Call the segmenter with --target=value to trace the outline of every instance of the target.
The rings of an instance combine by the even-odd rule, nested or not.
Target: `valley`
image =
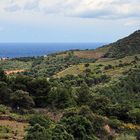
[[[0,61],[0,110],[0,139],[14,139],[37,140],[115,140],[139,140],[140,136],[140,44],[140,32],[138,30],[129,36],[114,43],[92,50],[72,50],[50,54],[46,56],[36,57],[27,57],[15,58],[3,61]],[[5,116],[5,119],[1,119]]]

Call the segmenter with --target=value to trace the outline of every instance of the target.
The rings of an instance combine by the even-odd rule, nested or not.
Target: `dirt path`
[[[24,72],[28,70],[20,69],[18,70],[5,70],[6,75],[14,74]]]

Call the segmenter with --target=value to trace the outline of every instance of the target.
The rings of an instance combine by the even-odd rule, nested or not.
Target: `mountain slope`
[[[105,57],[118,58],[127,56],[136,54],[140,53],[140,30],[137,31],[127,37],[124,38],[117,41],[117,42],[110,44],[104,47],[110,47],[109,51],[105,54]]]

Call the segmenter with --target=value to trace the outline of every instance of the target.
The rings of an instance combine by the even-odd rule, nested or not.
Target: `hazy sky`
[[[116,40],[127,35],[140,28],[140,0],[0,0],[0,42],[111,42]]]

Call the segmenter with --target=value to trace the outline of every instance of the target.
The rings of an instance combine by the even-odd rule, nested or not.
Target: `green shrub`
[[[7,126],[0,126],[0,133],[10,133],[11,131],[11,129]]]
[[[25,135],[25,140],[52,140],[51,137],[51,135],[48,130],[47,130],[43,127],[38,124],[35,125],[29,128],[26,137]]]
[[[0,115],[7,114],[9,114],[11,110],[9,110],[11,109],[3,105],[0,105]]]
[[[50,128],[50,127],[52,123],[52,122],[47,116],[39,115],[36,115],[32,116],[29,120],[30,125],[33,126],[37,124],[40,124],[38,125],[42,126],[47,129]]]
[[[111,128],[119,130],[121,128],[122,124],[118,119],[110,119],[108,123],[109,123],[109,125]]]

